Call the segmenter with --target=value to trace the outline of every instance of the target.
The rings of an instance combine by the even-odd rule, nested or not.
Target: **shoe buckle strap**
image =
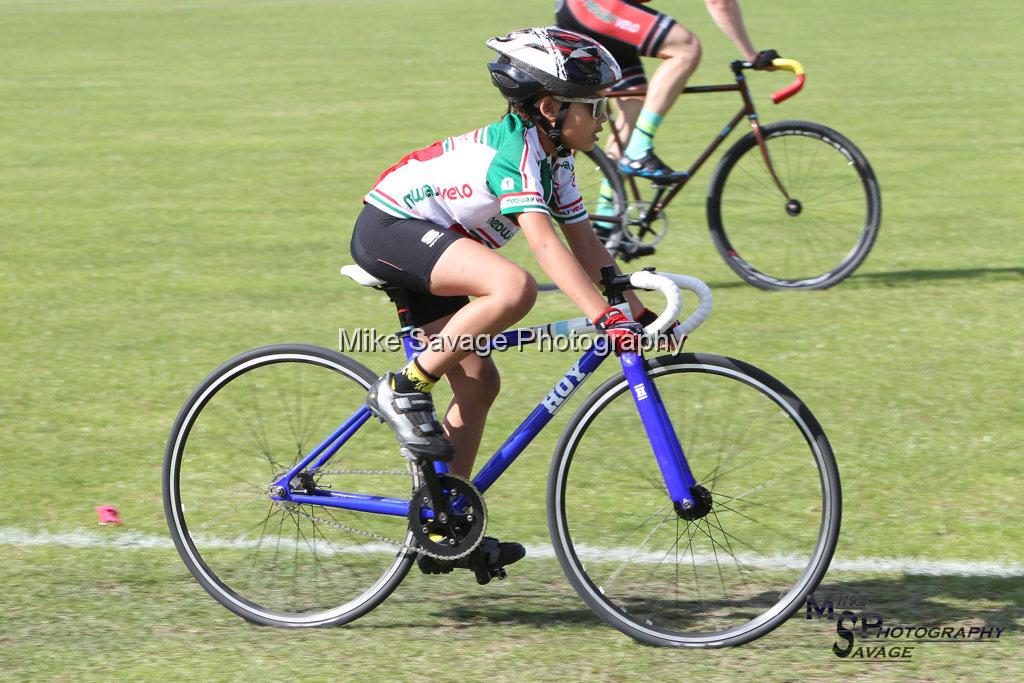
[[[400,395],[394,397],[393,406],[396,411],[400,413],[404,413],[417,410],[423,410],[432,411],[434,406],[432,399],[428,395],[422,398],[406,395]]]
[[[440,432],[440,425],[435,421],[430,421],[415,425],[417,431],[422,435],[426,435],[435,434]]]

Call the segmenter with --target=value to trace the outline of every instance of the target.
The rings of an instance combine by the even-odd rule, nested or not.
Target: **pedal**
[[[473,571],[476,580],[479,585],[485,585],[489,583],[491,579],[491,573],[486,563],[480,545],[469,554],[468,561],[469,568]]]
[[[486,567],[480,566],[474,566],[473,569],[477,583],[480,585],[487,585],[491,580],[491,576],[490,572]]]
[[[508,574],[504,567],[498,567],[491,570],[491,575],[499,579],[499,580],[503,580],[507,578]]]

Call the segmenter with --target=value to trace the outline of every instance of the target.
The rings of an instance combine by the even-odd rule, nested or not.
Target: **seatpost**
[[[412,317],[407,292],[404,288],[386,284],[376,288],[386,293],[388,297],[395,305],[401,328],[395,335],[401,340],[407,362],[424,350],[421,340],[413,335],[415,328]]]
[[[396,308],[401,328],[397,334],[400,337],[407,337],[411,335],[413,328],[413,324],[406,289],[392,285],[384,285],[378,288],[385,292]]]

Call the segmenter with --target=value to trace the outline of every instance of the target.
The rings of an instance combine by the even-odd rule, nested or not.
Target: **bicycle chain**
[[[401,550],[407,552],[411,551],[428,556],[436,560],[450,562],[463,558],[475,550],[479,543],[465,552],[455,556],[443,556],[429,551],[416,545],[412,545],[368,531],[359,529],[333,520],[327,520],[305,511],[299,505],[290,504],[286,501],[274,501],[280,506],[291,512],[295,512],[315,523],[334,528],[353,534],[369,538],[386,544],[395,546]],[[318,474],[364,473],[377,474],[400,474],[412,476],[409,472],[396,470],[327,470],[318,472]],[[460,476],[448,473],[444,476],[449,476],[464,482],[475,489],[472,482]],[[486,503],[480,495],[483,518],[487,520],[487,512]]]
[[[333,470],[319,470],[311,471],[311,474],[322,475],[366,474],[377,475],[391,475],[412,476],[408,470],[381,470],[359,469],[337,469]]]

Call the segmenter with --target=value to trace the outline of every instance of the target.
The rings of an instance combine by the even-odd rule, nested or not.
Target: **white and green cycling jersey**
[[[499,122],[456,137],[451,137],[409,154],[383,173],[364,198],[365,202],[393,216],[426,220],[446,228],[453,229],[491,248],[501,247],[519,231],[515,217],[522,212],[545,212],[562,223],[575,223],[588,217],[575,181],[573,157],[548,157],[542,148],[536,127],[524,123],[516,115],[508,114]]]

